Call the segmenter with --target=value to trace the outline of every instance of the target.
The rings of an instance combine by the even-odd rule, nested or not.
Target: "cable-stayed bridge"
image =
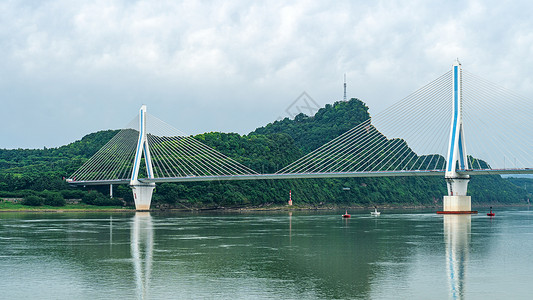
[[[444,212],[467,212],[471,210],[470,197],[466,195],[469,176],[479,174],[533,174],[532,138],[533,134],[532,102],[527,99],[464,70],[457,60],[451,70],[406,97],[388,109],[357,125],[350,130],[273,174],[260,174],[176,129],[146,112],[146,106],[142,106],[138,115],[67,180],[73,184],[85,185],[106,184],[128,184],[132,187],[137,209],[142,210],[149,209],[153,190],[157,182],[182,182],[220,180],[286,179],[299,178],[421,176],[445,176],[449,193],[444,199]]]

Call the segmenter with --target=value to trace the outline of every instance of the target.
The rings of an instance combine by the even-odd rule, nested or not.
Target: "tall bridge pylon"
[[[445,174],[445,178],[447,185],[448,195],[444,196],[443,203],[444,212],[449,213],[457,212],[460,213],[471,212],[471,197],[466,195],[470,176],[457,173],[457,166],[462,171],[470,169],[468,163],[465,142],[462,112],[462,72],[461,65],[458,58],[453,65],[452,70],[452,74],[453,86],[452,90],[453,96],[453,106],[447,157],[447,162]]]
[[[141,183],[138,179],[138,177],[141,165],[141,161],[144,152],[144,159],[146,167],[147,179],[154,179],[151,155],[150,154],[150,148],[148,142],[146,126],[146,105],[142,105],[139,112],[139,135],[130,182],[130,187],[132,188],[136,209],[141,211],[150,209],[152,194],[156,184],[152,182],[147,182]]]

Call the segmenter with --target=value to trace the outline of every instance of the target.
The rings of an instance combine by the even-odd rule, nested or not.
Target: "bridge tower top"
[[[132,185],[138,183],[138,176],[140,168],[141,160],[144,152],[145,163],[146,165],[147,178],[154,178],[152,163],[149,146],[147,138],[146,121],[146,105],[142,105],[139,111],[139,136],[137,144],[133,167],[130,183]]]
[[[464,170],[469,169],[466,151],[462,113],[462,71],[461,64],[457,58],[452,67],[452,73],[453,87],[452,91],[453,101],[452,120],[451,120],[449,141],[447,159],[446,174],[446,178],[460,178],[456,171],[458,161],[459,170]]]

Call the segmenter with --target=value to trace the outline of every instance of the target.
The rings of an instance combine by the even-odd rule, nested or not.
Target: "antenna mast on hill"
[[[346,97],[347,99],[346,94],[346,72],[344,75],[344,95],[343,100],[345,101],[347,100]]]

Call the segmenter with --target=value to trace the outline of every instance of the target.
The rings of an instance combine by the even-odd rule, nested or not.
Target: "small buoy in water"
[[[492,212],[492,207],[490,207],[490,212],[486,214],[488,215],[486,216],[491,216],[491,217],[495,216],[495,213]]]
[[[352,216],[346,212],[348,211],[346,211],[345,214],[342,215],[343,218],[349,218]]]

